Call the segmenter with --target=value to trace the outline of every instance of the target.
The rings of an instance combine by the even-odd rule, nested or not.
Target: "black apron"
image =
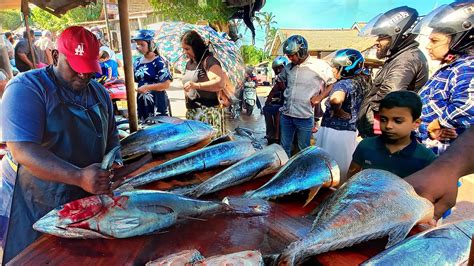
[[[100,103],[98,91],[100,87],[92,81],[88,86],[98,103],[88,108],[66,101],[60,90],[62,90],[54,75],[52,67],[48,67],[45,71],[41,72],[38,77],[41,84],[46,90],[55,87],[59,87],[56,92],[60,102],[48,116],[46,121],[45,132],[50,137],[48,142],[41,145],[65,161],[80,167],[84,167],[101,161],[106,151],[108,126],[108,115],[105,107]],[[4,251],[3,263],[6,263],[37,239],[41,234],[32,229],[33,224],[51,210],[68,202],[91,195],[79,187],[55,182],[45,181],[33,176],[23,165],[18,165],[16,180],[13,195],[9,222]]]

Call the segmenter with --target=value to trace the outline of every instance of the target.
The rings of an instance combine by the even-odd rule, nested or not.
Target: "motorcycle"
[[[245,113],[250,116],[252,113],[255,106],[257,102],[257,98],[256,83],[253,81],[247,81],[244,83],[244,87],[242,91],[242,96],[241,109],[244,110],[245,108]]]
[[[115,115],[121,115],[125,117],[128,117],[128,112],[127,99],[125,81],[122,79],[117,79],[106,82],[104,76],[96,80],[100,83],[105,87],[108,92],[113,103],[114,111]]]

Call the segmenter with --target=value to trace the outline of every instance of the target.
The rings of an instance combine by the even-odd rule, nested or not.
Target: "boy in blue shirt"
[[[107,51],[101,50],[100,53],[99,58],[100,66],[102,70],[102,75],[107,77],[106,78],[106,82],[117,79],[118,75],[118,63],[110,58],[110,56]]]
[[[380,169],[389,171],[403,178],[422,169],[431,163],[437,157],[434,153],[423,145],[417,142],[413,132],[419,125],[422,105],[420,97],[416,93],[409,91],[396,91],[389,94],[381,100],[379,110],[382,135],[375,137],[367,138],[361,141],[354,152],[351,164],[348,171],[347,178],[364,169]]]

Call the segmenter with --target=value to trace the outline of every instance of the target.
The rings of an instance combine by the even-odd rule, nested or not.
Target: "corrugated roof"
[[[296,34],[304,36],[308,42],[310,52],[311,51],[333,51],[344,48],[352,48],[361,51],[365,50],[372,46],[375,42],[375,38],[359,37],[358,34],[358,30],[354,29],[279,29],[274,40],[272,48],[272,55],[276,55],[279,54],[281,43],[290,36]]]

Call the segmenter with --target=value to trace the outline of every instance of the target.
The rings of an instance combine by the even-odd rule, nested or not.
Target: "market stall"
[[[70,264],[116,265],[134,264],[139,265],[160,257],[188,249],[197,249],[206,257],[214,255],[231,253],[246,250],[259,250],[264,255],[278,254],[290,243],[308,233],[311,227],[312,219],[305,216],[315,208],[317,204],[333,191],[326,189],[319,194],[316,199],[307,206],[303,207],[305,195],[299,194],[281,199],[271,204],[271,211],[268,215],[247,217],[234,214],[220,214],[204,220],[200,219],[190,219],[161,232],[150,235],[121,239],[87,239],[83,240],[58,238],[50,235],[44,235],[26,249],[11,261],[11,265]],[[356,265],[373,256],[383,250],[386,239],[372,241],[349,248],[322,254],[309,261],[307,265],[313,265],[317,262],[326,265]],[[159,181],[145,187],[147,189],[168,189],[178,186],[184,186],[207,179],[223,169],[221,169],[181,176],[170,181]],[[267,181],[271,176],[266,176],[259,179],[206,196],[205,199],[212,199],[219,200],[227,196],[237,196],[246,191],[259,187]],[[208,142],[204,142],[187,149],[156,158],[128,175],[132,176],[170,159],[197,149],[203,146]]]

